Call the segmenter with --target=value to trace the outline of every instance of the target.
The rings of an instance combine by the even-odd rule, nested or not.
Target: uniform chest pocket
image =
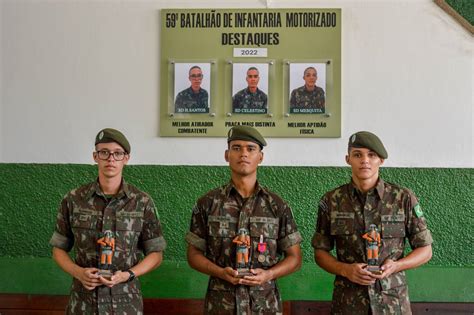
[[[135,253],[138,245],[138,241],[142,231],[143,227],[143,212],[139,211],[122,211],[124,210],[116,212],[116,251],[120,253],[123,252],[131,253]]]
[[[355,217],[354,213],[346,212],[331,212],[331,224],[330,231],[331,235],[338,235],[342,236],[346,235],[350,235],[354,233],[354,217]]]
[[[74,209],[71,218],[71,227],[74,229],[89,229],[96,230],[98,218],[100,213],[98,211],[89,209]]]
[[[382,231],[382,238],[400,238],[405,237],[405,214],[396,214],[392,215],[381,215]]]
[[[139,211],[118,211],[116,214],[116,230],[121,231],[130,231],[141,232],[143,225],[143,212]]]
[[[279,230],[279,221],[277,218],[261,217],[250,217],[250,236],[259,238],[262,234],[265,239],[277,239]]]
[[[213,237],[224,238],[232,238],[236,236],[237,224],[237,219],[235,218],[223,216],[209,216],[208,219],[209,235]]]

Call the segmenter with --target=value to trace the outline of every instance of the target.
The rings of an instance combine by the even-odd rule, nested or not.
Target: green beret
[[[110,128],[106,128],[98,132],[95,141],[95,145],[99,144],[100,143],[106,143],[115,142],[122,146],[123,149],[128,153],[130,153],[130,148],[131,150],[130,144],[125,136],[119,131],[115,129]]]
[[[236,126],[232,128],[231,128],[228,133],[228,137],[227,141],[228,143],[234,140],[239,140],[250,141],[256,143],[262,148],[267,145],[267,144],[264,138],[258,131],[258,130],[252,127],[248,126]]]
[[[348,148],[366,148],[376,152],[379,157],[383,159],[388,159],[388,154],[383,144],[379,138],[374,134],[370,132],[366,131],[361,131],[352,135],[349,139]]]

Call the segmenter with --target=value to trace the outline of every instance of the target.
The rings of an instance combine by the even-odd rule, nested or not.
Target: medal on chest
[[[258,245],[257,244],[257,249],[259,253],[257,258],[260,263],[263,263],[266,259],[265,253],[267,248],[267,243],[263,242],[263,235],[260,235],[260,239]]]

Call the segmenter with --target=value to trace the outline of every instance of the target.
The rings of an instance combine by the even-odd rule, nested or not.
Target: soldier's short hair
[[[189,69],[188,75],[189,74],[190,75],[192,70],[195,69],[199,69],[202,73],[202,70],[199,66],[195,65],[193,66]]]
[[[251,67],[247,70],[247,73],[252,70],[254,70],[258,72],[259,75],[259,71],[258,68],[257,68],[253,66]]]
[[[315,71],[317,76],[317,71],[315,67],[311,66],[309,67],[307,67],[304,71],[304,75],[306,75],[306,72],[311,69]]]

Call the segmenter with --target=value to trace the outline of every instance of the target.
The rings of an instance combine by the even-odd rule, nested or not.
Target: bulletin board
[[[160,136],[183,137],[225,137],[229,128],[239,125],[248,125],[256,128],[266,137],[341,137],[341,9],[167,9],[161,11],[160,102]]]

